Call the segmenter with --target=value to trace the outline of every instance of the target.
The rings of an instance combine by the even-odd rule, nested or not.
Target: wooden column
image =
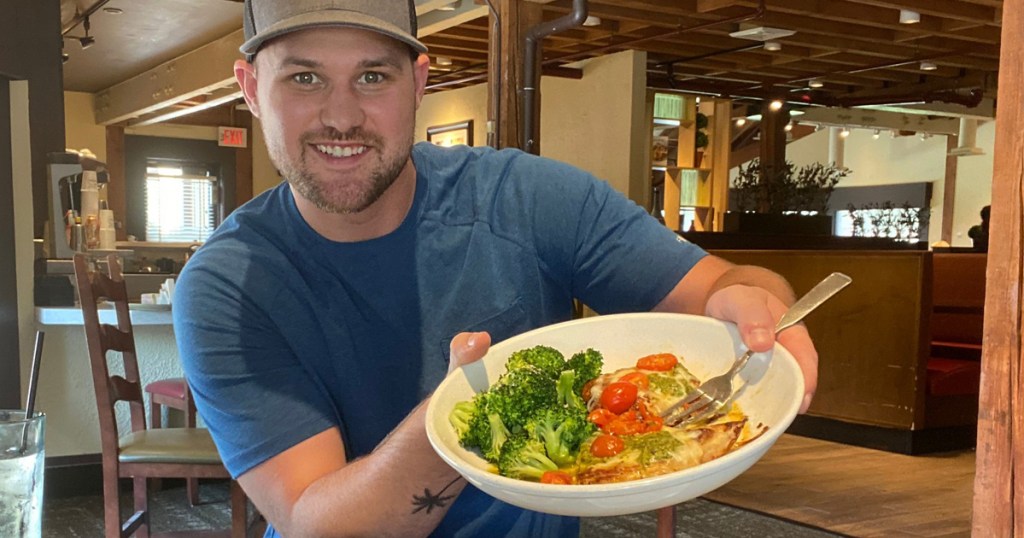
[[[991,232],[987,269],[983,353],[973,512],[973,537],[1008,537],[1024,535],[1024,480],[1017,481],[1016,476],[1024,476],[1024,389],[1021,384],[1023,358],[1021,344],[1023,337],[1021,291],[1024,280],[1024,204],[1021,199],[1024,180],[1024,85],[1024,0],[1005,0],[1003,7],[996,138],[995,142]]]
[[[949,152],[958,146],[958,136],[948,135],[947,141],[942,213],[942,219],[940,239],[952,245],[952,243],[956,188],[958,157],[949,155]]]
[[[785,167],[786,146],[786,136],[785,127],[789,122],[789,111],[784,109],[776,111],[771,111],[766,102],[762,107],[761,134],[761,145],[760,164],[765,173],[761,181],[774,177]],[[764,210],[768,208],[760,208]]]
[[[495,129],[497,138],[495,147],[520,147],[522,128],[521,122],[522,100],[519,89],[522,81],[524,43],[525,35],[528,29],[542,20],[542,12],[539,4],[518,0],[498,0],[494,3],[499,15],[500,29],[498,36],[491,35],[489,53],[489,72],[493,78],[497,78],[497,84],[489,84],[489,110],[497,109],[499,116]],[[500,73],[498,77],[493,77],[494,72]],[[498,101],[497,107],[493,106],[494,100]],[[539,136],[537,142],[539,148]]]
[[[724,213],[728,210],[729,173],[732,133],[732,101],[728,99],[715,99],[714,104],[714,110],[710,120],[710,133],[711,171],[710,175],[711,187],[711,197],[710,204],[714,213],[712,218],[711,231],[723,231]]]
[[[125,134],[123,126],[106,126],[106,144],[107,152],[106,161],[109,178],[107,189],[108,208],[114,211],[116,239],[120,241],[126,240],[127,204],[125,146]]]

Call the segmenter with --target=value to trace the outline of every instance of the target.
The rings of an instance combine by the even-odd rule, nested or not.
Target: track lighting
[[[839,135],[841,138],[845,138],[849,137],[850,133],[850,130],[845,127],[840,131]]]
[[[775,52],[782,50],[782,43],[775,41],[766,41],[764,44],[764,49],[768,51]]]

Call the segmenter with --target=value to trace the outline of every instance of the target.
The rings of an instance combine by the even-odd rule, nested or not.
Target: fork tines
[[[722,402],[711,397],[698,387],[685,397],[672,406],[661,413],[665,424],[672,426],[677,426],[681,424],[698,422],[712,417],[728,404],[728,402]]]

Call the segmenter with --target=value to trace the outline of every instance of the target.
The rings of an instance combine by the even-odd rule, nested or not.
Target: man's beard
[[[377,201],[395,181],[408,162],[415,136],[411,129],[406,139],[390,146],[380,136],[366,131],[360,127],[355,127],[344,133],[332,128],[315,133],[305,133],[300,141],[301,154],[297,163],[290,162],[282,145],[270,150],[272,159],[278,165],[283,176],[301,196],[323,211],[338,214],[349,214],[363,211]],[[370,170],[368,179],[357,177],[341,179],[327,177],[318,179],[308,167],[308,152],[318,151],[310,145],[313,140],[323,142],[338,141],[359,142],[375,150],[378,162]],[[393,153],[389,155],[388,150],[393,148]]]

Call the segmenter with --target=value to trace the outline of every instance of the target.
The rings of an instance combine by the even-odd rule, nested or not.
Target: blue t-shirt
[[[605,183],[571,166],[516,151],[417,144],[411,153],[417,172],[414,202],[400,227],[386,236],[361,242],[335,243],[314,232],[299,214],[287,184],[279,185],[236,210],[190,260],[176,285],[174,321],[181,358],[199,410],[211,432],[228,470],[236,477],[307,438],[333,427],[340,428],[348,460],[370,453],[447,374],[450,340],[461,331],[488,331],[495,342],[535,328],[570,319],[574,296],[600,313],[647,311],[658,303],[705,253],[685,242]],[[469,485],[454,503],[434,536],[565,536],[578,534],[578,520],[526,511],[501,503]]]

